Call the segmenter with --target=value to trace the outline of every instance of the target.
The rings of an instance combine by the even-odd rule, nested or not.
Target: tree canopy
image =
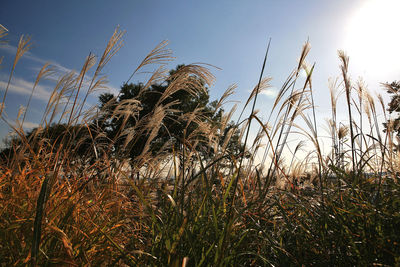
[[[37,128],[27,133],[23,140],[19,137],[9,140],[7,147],[2,151],[1,158],[5,160],[12,150],[18,150],[22,143],[32,143],[32,151],[37,150],[34,145],[40,139],[41,151],[72,147],[74,153],[69,155],[70,158],[82,158],[89,162],[93,159],[100,157],[105,153],[113,153],[120,158],[133,160],[165,155],[174,151],[181,152],[184,145],[192,151],[196,151],[199,155],[191,155],[194,157],[211,158],[222,151],[232,156],[238,156],[243,148],[239,140],[239,131],[236,125],[231,121],[229,116],[225,116],[221,101],[210,101],[209,92],[207,85],[205,69],[194,65],[179,65],[164,76],[159,82],[147,83],[124,83],[117,95],[106,93],[99,95],[99,113],[85,124],[53,124],[43,128]]]
[[[399,114],[400,112],[400,81],[395,81],[391,83],[385,83],[384,86],[389,94],[391,95],[391,100],[388,105],[388,110],[390,114],[395,113]],[[390,121],[390,126],[389,126],[389,122],[385,123],[384,124],[386,131],[388,127],[389,127],[396,133],[399,138],[400,136],[400,116],[399,116],[393,120]]]
[[[132,84],[123,84],[118,96],[108,93],[99,96],[100,104],[103,113],[99,120],[100,127],[106,129],[107,135],[115,143],[115,150],[125,151],[126,155],[133,159],[148,150],[153,154],[157,154],[161,151],[179,150],[182,144],[195,139],[197,151],[204,157],[208,157],[214,154],[215,147],[211,146],[207,136],[206,125],[210,128],[222,122],[223,109],[217,106],[217,101],[210,102],[208,89],[201,78],[193,75],[189,79],[189,83],[180,84],[174,74],[186,67],[180,64],[176,69],[169,72],[169,76],[162,84],[154,84],[148,87],[142,83]],[[235,130],[227,145],[227,150],[233,154],[239,154],[241,149],[239,139],[239,134],[234,124],[230,121],[219,135],[225,136],[231,128]],[[137,100],[136,114],[127,118],[123,116],[112,116],[118,113],[118,108]],[[155,127],[147,127],[152,124]],[[133,133],[134,138],[130,139]]]

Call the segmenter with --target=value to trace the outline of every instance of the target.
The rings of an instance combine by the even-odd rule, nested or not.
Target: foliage
[[[175,70],[171,70],[164,84],[154,84],[149,86],[142,83],[136,84],[124,84],[117,97],[109,93],[102,94],[99,98],[103,113],[99,124],[106,130],[108,138],[113,140],[121,133],[121,129],[126,128],[134,130],[139,121],[146,119],[161,120],[161,126],[154,137],[151,133],[155,128],[149,128],[135,140],[128,140],[130,135],[125,135],[117,140],[113,146],[117,152],[125,149],[127,157],[134,159],[140,155],[146,149],[146,145],[150,143],[150,150],[153,155],[165,150],[165,144],[170,145],[167,151],[171,152],[173,147],[179,151],[184,141],[197,140],[196,150],[206,157],[211,157],[214,147],[209,147],[205,129],[200,129],[206,125],[214,127],[222,122],[223,109],[217,107],[217,101],[209,102],[209,95],[208,90],[205,86],[205,81],[193,74],[189,77],[190,83],[181,84],[179,88],[171,89],[177,82],[176,75],[185,70],[185,65],[179,65]],[[131,117],[126,121],[122,118],[112,118],[118,106],[130,100],[138,101],[140,106],[136,115]],[[238,130],[236,130],[229,142],[228,151],[235,155],[239,154],[242,148],[238,139]],[[231,121],[220,135],[224,136],[231,129],[238,129]],[[168,97],[164,97],[167,91],[173,91]]]
[[[383,84],[388,93],[391,94],[391,100],[388,105],[388,110],[390,114],[394,112],[399,114],[400,110],[400,82],[396,81],[395,81],[391,83],[387,83]],[[389,122],[384,124],[385,128],[387,129],[390,124],[391,131],[392,130],[396,133],[399,138],[400,136],[400,117],[398,117],[393,120]]]
[[[6,148],[3,149],[0,154],[0,159],[4,161],[8,159],[12,159],[12,155],[14,155],[14,151],[18,151],[19,154],[29,153],[44,154],[51,152],[49,151],[57,150],[61,148],[65,149],[69,151],[69,157],[79,161],[79,160],[83,160],[82,162],[93,160],[95,156],[94,147],[90,141],[91,136],[95,129],[94,128],[81,125],[69,126],[66,124],[54,124],[44,128],[35,128],[27,133],[22,139],[23,139],[30,144],[29,151],[26,149],[22,149],[25,145],[23,140],[19,137],[15,137],[8,140]]]

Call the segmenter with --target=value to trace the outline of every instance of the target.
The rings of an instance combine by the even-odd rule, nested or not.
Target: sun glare
[[[360,8],[354,13],[349,22],[346,33],[345,48],[350,58],[351,64],[364,75],[374,76],[375,78],[386,79],[387,77],[398,76],[397,79],[400,79],[400,36],[399,32],[400,26],[399,14],[400,8],[400,0],[370,0],[364,2]]]

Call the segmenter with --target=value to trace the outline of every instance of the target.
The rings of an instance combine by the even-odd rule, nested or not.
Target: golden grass
[[[99,61],[91,53],[85,60],[80,72],[63,74],[58,80],[48,102],[39,127],[30,133],[24,133],[23,125],[36,88],[41,80],[54,73],[50,64],[45,64],[38,74],[25,109],[21,109],[17,128],[8,122],[3,111],[7,93],[17,62],[30,49],[30,38],[21,37],[2,103],[1,118],[12,127],[17,135],[2,154],[0,169],[0,258],[5,264],[87,266],[166,265],[176,266],[205,265],[275,265],[328,264],[339,265],[357,260],[368,265],[374,261],[368,256],[374,252],[380,263],[398,263],[399,252],[389,238],[399,241],[395,231],[385,220],[398,223],[396,215],[388,216],[398,210],[386,190],[397,195],[398,150],[399,142],[394,137],[392,123],[385,134],[380,131],[374,99],[361,81],[353,86],[348,73],[349,58],[343,52],[339,52],[343,82],[333,79],[329,84],[332,113],[328,131],[332,148],[325,154],[316,120],[312,81],[314,67],[305,63],[310,47],[308,42],[303,46],[298,63],[280,90],[267,120],[259,118],[255,105],[258,94],[269,85],[271,78],[260,78],[240,112],[238,123],[250,103],[254,101],[248,118],[236,125],[232,124],[236,106],[226,113],[221,110],[233,94],[236,86],[230,86],[209,112],[222,115],[218,123],[206,120],[205,110],[200,108],[178,115],[179,105],[178,101],[165,101],[181,90],[195,96],[205,92],[205,88],[213,84],[215,78],[205,64],[188,64],[168,76],[164,66],[174,58],[164,41],[149,53],[133,72],[128,81],[144,67],[156,66],[150,77],[140,89],[138,97],[119,101],[115,97],[99,109],[86,109],[87,99],[93,92],[106,86],[106,78],[101,74],[104,67],[122,46],[124,32],[117,28],[111,37]],[[161,129],[168,131],[167,119],[186,122],[178,148],[171,141],[163,143],[157,152],[151,151],[151,144]],[[169,84],[148,116],[139,116],[143,104],[139,99],[153,84]],[[342,89],[345,93],[349,111],[349,123],[337,122],[337,103]],[[102,119],[122,121],[121,126],[111,138],[102,125]],[[143,149],[136,158],[127,158],[126,153],[146,136]],[[244,146],[238,155],[229,150],[229,144],[237,136]],[[259,127],[253,140],[247,139],[253,118]],[[292,133],[305,137],[292,146],[287,142]],[[352,105],[357,107],[361,125],[356,125]],[[372,237],[377,239],[377,249],[367,246]],[[367,115],[369,132],[364,131],[363,114]],[[357,88],[358,104],[353,99],[353,88]],[[5,36],[6,29],[0,25],[0,37]],[[385,230],[376,233],[375,222]],[[304,69],[307,75],[303,80],[299,74]],[[382,97],[378,97],[380,105],[385,109]],[[374,171],[375,177],[369,178],[366,174]],[[386,256],[386,250],[395,256]]]

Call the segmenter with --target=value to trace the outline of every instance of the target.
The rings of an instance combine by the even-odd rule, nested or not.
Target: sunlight
[[[400,36],[398,33],[400,26],[400,22],[398,16],[398,12],[400,9],[400,1],[396,0],[369,0],[364,3],[354,14],[349,21],[346,33],[345,42],[345,49],[350,57],[351,63],[363,75],[367,74],[380,79],[394,75],[399,76],[400,68]]]

